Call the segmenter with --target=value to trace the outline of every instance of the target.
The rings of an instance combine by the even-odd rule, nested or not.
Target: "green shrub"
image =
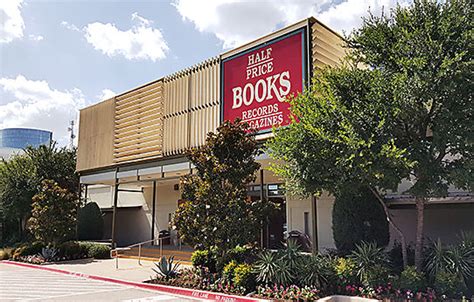
[[[425,270],[433,280],[440,273],[448,273],[459,276],[466,285],[469,284],[469,280],[474,277],[474,245],[469,237],[468,233],[463,233],[461,236],[461,240],[460,244],[447,246],[443,245],[440,239],[431,243],[428,247],[425,265]]]
[[[329,282],[334,281],[335,272],[333,266],[332,268],[332,263],[328,257],[321,255],[306,255],[301,257],[301,260],[299,264],[299,269],[295,272],[295,276],[297,280],[298,285],[303,286],[313,286],[320,289],[326,286]]]
[[[222,274],[224,279],[229,281],[233,279],[234,277],[234,271],[238,264],[237,263],[235,260],[231,260],[224,268]]]
[[[442,271],[437,273],[435,277],[434,284],[434,289],[438,295],[444,295],[450,298],[459,298],[463,296],[463,294],[467,292],[467,288],[459,275],[449,272]]]
[[[241,263],[248,263],[253,262],[254,259],[255,261],[256,255],[256,250],[258,249],[248,246],[239,246],[239,245],[229,250],[226,254],[226,263],[229,262],[233,260],[240,264]]]
[[[394,245],[388,254],[390,261],[392,272],[397,275],[400,275],[403,270],[404,270],[401,243],[395,241]],[[407,265],[414,265],[414,259],[415,254],[414,249],[412,245],[408,245],[407,248]]]
[[[334,269],[337,277],[341,284],[353,284],[357,282],[358,281],[357,276],[356,265],[354,261],[352,259],[348,258],[338,257],[334,262]]]
[[[367,189],[362,188],[344,192],[336,197],[332,213],[333,219],[333,233],[335,245],[341,254],[346,255],[355,249],[357,244],[364,242],[375,242],[377,246],[382,247],[386,246],[389,241],[389,228],[387,219],[382,207],[371,191]]]
[[[39,253],[40,253],[45,246],[45,244],[39,241],[36,241],[32,243],[28,243],[20,245],[13,253],[13,258],[15,259],[19,257],[20,256],[26,256],[35,255]]]
[[[80,209],[78,213],[78,240],[99,240],[103,238],[104,224],[103,217],[100,209],[96,202],[90,202]]]
[[[400,288],[407,290],[412,290],[410,291],[416,292],[425,290],[426,286],[426,280],[424,274],[417,271],[415,266],[407,266],[402,272],[400,276],[400,280],[399,284]]]
[[[252,266],[249,264],[243,263],[238,265],[237,265],[234,270],[234,274],[233,281],[234,285],[238,287],[243,287],[248,291],[252,291],[255,287],[255,276],[253,273]]]
[[[217,260],[216,249],[209,249],[207,250],[198,250],[194,251],[191,257],[191,259],[193,266],[198,267],[203,267],[208,268],[210,272],[216,272]]]
[[[111,249],[108,245],[102,244],[93,243],[88,246],[87,253],[88,256],[95,259],[109,259],[110,257],[110,253]]]
[[[59,252],[60,257],[65,257],[68,259],[77,259],[82,258],[88,254],[87,246],[85,245],[81,245],[77,242],[73,241],[68,241],[58,246]]]

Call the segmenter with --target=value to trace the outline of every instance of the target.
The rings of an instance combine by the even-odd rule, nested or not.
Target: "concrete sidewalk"
[[[141,260],[141,265],[138,264],[138,260],[133,259],[119,258],[119,268],[115,269],[115,259],[98,260],[92,259],[83,259],[58,263],[52,264],[47,264],[44,266],[82,274],[93,275],[135,282],[141,282],[148,280],[156,274],[152,269],[156,265],[151,261]],[[185,265],[181,266],[185,268]]]

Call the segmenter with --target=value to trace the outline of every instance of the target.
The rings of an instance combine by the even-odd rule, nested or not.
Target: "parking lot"
[[[129,286],[100,281],[92,280],[83,277],[63,274],[5,264],[0,262],[0,301],[105,301],[204,301],[200,300],[180,297],[162,293],[155,291],[150,291]]]

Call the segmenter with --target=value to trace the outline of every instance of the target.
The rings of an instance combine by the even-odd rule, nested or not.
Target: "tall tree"
[[[187,154],[190,161],[195,167],[195,173],[181,178],[182,196],[184,202],[179,207],[175,214],[173,222],[180,236],[189,244],[194,246],[198,245],[204,248],[217,247],[223,254],[227,250],[237,245],[254,244],[258,239],[263,221],[272,207],[269,203],[262,201],[252,201],[247,198],[247,185],[255,179],[255,174],[261,165],[254,160],[259,151],[252,131],[246,123],[226,121],[218,127],[216,132],[208,134],[205,145],[199,148],[190,149]]]
[[[78,176],[75,171],[76,159],[76,151],[57,147],[56,142],[47,145],[42,145],[36,148],[30,147],[25,148],[23,153],[14,157],[7,161],[3,160],[0,169],[0,205],[4,213],[4,218],[6,225],[20,225],[20,230],[16,229],[7,228],[7,236],[20,232],[31,212],[32,197],[39,192],[43,180],[49,179],[58,183],[61,187],[66,189],[73,194],[78,195]]]
[[[358,182],[368,186],[381,201],[386,189],[396,189],[402,179],[409,179],[412,186],[406,191],[414,197],[417,213],[416,238],[416,267],[421,270],[422,260],[424,206],[430,197],[446,197],[450,185],[467,190],[473,187],[473,151],[474,127],[472,121],[474,108],[472,99],[473,51],[472,45],[474,17],[471,2],[462,0],[455,0],[442,3],[431,1],[415,1],[413,5],[394,9],[389,16],[371,16],[364,20],[363,25],[348,38],[348,45],[351,49],[350,65],[338,69],[317,74],[312,87],[303,94],[291,100],[293,113],[299,122],[276,132],[276,137],[269,145],[274,158],[287,160],[275,169],[306,192],[314,193],[324,189],[334,193],[349,182]],[[359,70],[353,66],[366,66],[366,70]]]
[[[32,233],[36,239],[48,244],[56,245],[63,242],[74,238],[76,230],[77,210],[79,205],[79,201],[76,195],[67,189],[62,188],[55,182],[51,180],[44,180],[38,193],[33,197],[32,210],[31,216],[28,221],[28,228]]]

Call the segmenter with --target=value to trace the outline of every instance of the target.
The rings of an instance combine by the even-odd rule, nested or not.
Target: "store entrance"
[[[265,226],[261,234],[263,235],[262,242],[264,247],[272,249],[279,249],[283,247],[283,243],[286,241],[287,235],[286,199],[281,184],[269,184],[264,186],[263,196],[278,206],[278,209],[273,212],[268,218]],[[257,201],[261,199],[261,187],[256,185],[249,187],[248,194],[252,201]]]

